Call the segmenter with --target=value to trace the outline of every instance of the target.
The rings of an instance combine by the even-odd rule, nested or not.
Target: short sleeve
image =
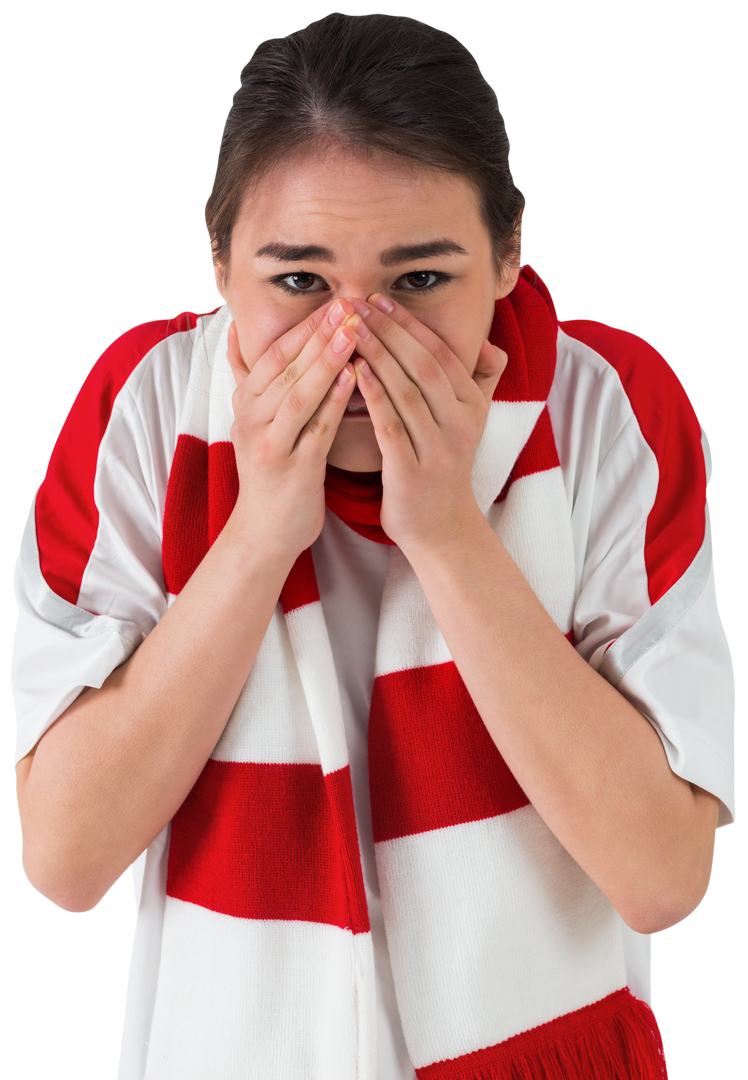
[[[733,742],[734,689],[730,654],[717,610],[706,489],[710,467],[708,445],[681,385],[662,357],[641,339],[596,322],[563,322],[559,348],[559,373],[551,411],[567,486],[577,565],[577,597],[574,615],[574,639],[577,650],[650,721],[660,737],[672,771],[717,796],[720,801],[720,825],[734,820]]]
[[[45,478],[37,493],[24,534],[14,582],[19,612],[12,666],[12,679],[18,724],[16,762],[25,756],[85,687],[99,687],[116,667],[125,662],[165,613],[168,602],[163,579],[161,546],[163,511],[179,412],[184,395],[191,334],[198,317],[186,312],[172,320],[143,324],[119,338],[97,362],[76,400],[56,444]]]

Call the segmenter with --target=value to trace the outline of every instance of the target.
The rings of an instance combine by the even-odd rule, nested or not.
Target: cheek
[[[493,279],[488,272],[468,275],[449,301],[434,305],[433,309],[419,316],[417,311],[412,312],[430,329],[445,342],[472,376],[482,343],[488,335],[494,317],[495,303],[493,287]]]
[[[277,339],[281,337],[296,325],[296,320],[276,311],[260,309],[253,305],[246,310],[238,313],[232,308],[236,323],[241,352],[248,369],[251,370],[257,361]]]
[[[423,318],[423,323],[445,342],[467,370],[469,374],[473,373],[481,346],[491,322],[493,310],[493,308],[486,324],[485,312],[478,311],[467,313],[463,310],[455,312],[453,317]]]

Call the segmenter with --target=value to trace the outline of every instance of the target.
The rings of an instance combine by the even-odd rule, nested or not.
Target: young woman
[[[66,422],[36,500],[19,563],[19,627],[15,674],[19,710],[18,785],[27,875],[40,891],[68,910],[89,910],[134,861],[141,895],[122,1054],[121,1080],[490,1078],[661,1078],[665,1062],[648,999],[646,935],[686,917],[705,895],[718,816],[730,820],[730,665],[714,601],[705,503],[706,461],[698,422],[663,358],[638,338],[595,322],[558,323],[548,288],[518,257],[523,199],[511,180],[503,119],[472,58],[452,37],[406,18],[332,15],[285,39],[263,43],[245,69],[226,127],[207,213],[222,308],[137,327],[116,341],[93,368]]]

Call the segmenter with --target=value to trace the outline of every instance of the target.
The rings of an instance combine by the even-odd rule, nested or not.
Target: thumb
[[[497,385],[508,361],[508,356],[505,351],[492,344],[486,339],[482,344],[475,369],[473,374],[473,378],[490,403]]]

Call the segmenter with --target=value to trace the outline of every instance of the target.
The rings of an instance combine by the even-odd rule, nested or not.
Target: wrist
[[[415,569],[417,564],[421,565],[465,560],[473,550],[480,548],[486,541],[495,543],[498,539],[474,500],[471,505],[458,514],[453,514],[442,524],[441,528],[434,528],[426,538],[418,541],[397,543],[405,556]]]
[[[230,562],[237,581],[254,578],[260,573],[270,581],[279,580],[281,588],[300,553],[286,545],[275,543],[272,537],[267,536],[258,528],[256,521],[249,525],[239,509],[235,507],[224,528],[212,547],[221,553],[222,558]]]

